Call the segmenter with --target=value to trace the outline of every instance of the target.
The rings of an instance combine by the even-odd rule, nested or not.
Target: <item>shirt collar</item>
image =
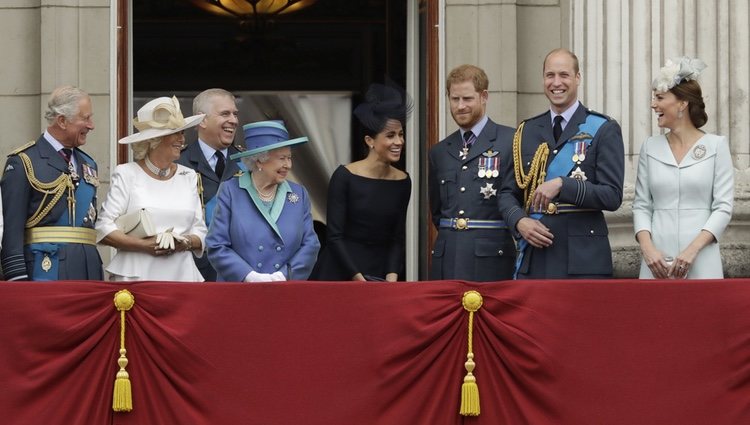
[[[463,140],[463,136],[466,132],[467,131],[471,130],[474,135],[477,139],[479,135],[487,123],[488,121],[488,117],[489,116],[485,115],[471,128],[472,129],[466,130],[462,128],[460,129],[462,138]]]
[[[202,152],[207,161],[211,160],[217,150],[209,145],[205,142],[199,138],[198,142]],[[227,159],[228,149],[229,148],[225,148],[220,150],[224,155],[225,159]]]
[[[560,114],[563,118],[561,125],[563,130],[567,124],[571,119],[575,112],[578,108],[581,102],[576,101],[567,109]],[[551,122],[554,126],[554,119],[557,113],[550,108],[551,118]]]

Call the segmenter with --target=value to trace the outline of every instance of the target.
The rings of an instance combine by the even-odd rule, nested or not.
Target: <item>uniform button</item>
[[[258,262],[260,263],[257,263],[257,268],[261,268],[262,267],[262,263]]]
[[[445,184],[445,180],[441,180],[441,184]]]
[[[258,246],[258,249],[259,251],[263,251],[264,247],[262,246]]]
[[[504,254],[503,250],[499,250],[498,253],[498,255],[502,256]]]
[[[458,213],[459,215],[463,215],[465,212],[464,210],[460,210]]]
[[[274,266],[276,270],[277,268],[277,271],[280,267],[280,265],[279,264],[275,264]]]
[[[88,217],[84,217],[83,220],[84,223],[87,223],[89,221]]]
[[[463,167],[462,165],[462,170],[467,170],[468,168],[468,166],[464,165]]]
[[[593,234],[594,234],[594,230],[590,230],[590,233]]]
[[[465,190],[465,187],[461,187],[460,190],[461,192],[465,192],[466,188]]]
[[[434,255],[434,250],[431,250],[431,255]]]
[[[557,154],[558,152],[558,151],[556,148],[554,151],[553,149],[553,154]]]
[[[277,253],[278,252],[282,250],[282,247],[281,246],[277,246],[276,249]]]
[[[526,166],[527,165],[528,167],[531,163],[532,162],[527,162]]]

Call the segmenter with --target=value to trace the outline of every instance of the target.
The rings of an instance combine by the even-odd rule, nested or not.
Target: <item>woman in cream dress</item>
[[[643,257],[639,278],[649,279],[682,278],[700,279],[723,278],[722,265],[718,242],[731,217],[733,202],[733,169],[727,138],[705,133],[698,129],[706,123],[707,117],[700,87],[695,79],[706,65],[697,59],[682,58],[675,63],[669,60],[654,83],[654,98],[651,106],[657,116],[659,127],[669,129],[668,134],[650,137],[643,143],[640,153],[633,211],[635,232]]]
[[[162,97],[150,101],[140,109],[134,123],[139,132],[119,140],[120,144],[130,144],[136,161],[117,166],[112,174],[110,190],[96,222],[97,240],[118,250],[106,270],[114,281],[152,280],[169,281],[204,281],[195,264],[191,252],[200,257],[203,253],[204,241],[207,230],[198,192],[198,178],[194,170],[175,163],[184,144],[184,130],[199,124],[205,115],[201,114],[184,119],[177,98]],[[145,208],[158,235],[142,238],[127,234],[117,227],[115,222],[119,217],[136,212]]]

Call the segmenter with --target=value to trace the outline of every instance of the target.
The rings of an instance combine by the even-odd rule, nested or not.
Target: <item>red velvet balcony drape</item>
[[[4,424],[126,425],[191,424],[325,425],[412,424],[697,425],[750,424],[750,280],[716,281],[520,281],[479,284],[460,282],[432,282],[389,284],[330,283],[239,284],[225,283],[198,284],[145,282],[126,285],[95,282],[0,283],[0,421]],[[485,303],[476,316],[473,342],[481,404],[481,416],[464,418],[458,414],[467,346],[467,314],[460,305],[463,293],[473,288],[481,293]],[[135,295],[136,305],[127,315],[126,342],[135,409],[129,413],[113,413],[111,408],[119,345],[119,316],[112,303],[116,290],[127,288]]]

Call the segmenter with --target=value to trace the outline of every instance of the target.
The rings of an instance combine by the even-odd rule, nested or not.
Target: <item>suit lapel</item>
[[[459,131],[457,131],[452,134],[446,139],[446,147],[449,154],[457,160],[461,160],[461,156],[460,154],[463,147],[463,142]]]
[[[493,122],[488,120],[488,121],[471,148],[466,160],[464,162],[472,160],[481,154],[489,150],[493,147],[493,143],[496,137],[496,126]]]
[[[218,183],[219,179],[208,163],[201,149],[199,141],[197,140],[188,147],[189,151],[189,160],[196,170],[205,178]]]
[[[68,168],[67,164],[65,160],[52,146],[49,141],[48,141],[42,136],[37,142],[40,157],[46,159],[49,165],[54,168],[62,172],[67,172]]]

